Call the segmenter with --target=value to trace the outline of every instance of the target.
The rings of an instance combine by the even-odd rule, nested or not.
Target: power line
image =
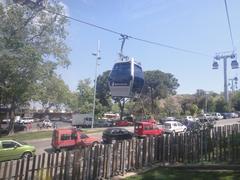
[[[233,50],[234,50],[234,43],[232,33],[230,21],[228,9],[227,2],[228,1],[224,0],[225,4],[225,8],[227,17],[229,30],[230,34],[231,41]]]
[[[171,49],[184,52],[187,53],[196,54],[198,55],[210,57],[211,56],[204,53],[187,49],[181,48],[180,48],[173,46],[161,43],[148,40],[139,38],[137,37],[132,36],[116,31],[115,31],[111,29],[96,25],[97,24],[90,23],[73,17],[69,16],[53,11],[50,10],[45,8],[46,11],[50,13],[58,15],[69,19],[86,25],[100,29],[108,32],[122,36],[123,36],[139,41],[154,45],[160,46],[162,47]]]

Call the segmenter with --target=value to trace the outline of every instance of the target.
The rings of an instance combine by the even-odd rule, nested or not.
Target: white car
[[[2,123],[8,123],[12,120],[8,119],[4,119],[3,118]]]
[[[31,117],[25,117],[21,118],[20,116],[16,116],[15,118],[15,122],[17,123],[21,123],[26,124],[35,122],[33,121],[35,120]]]
[[[185,120],[190,121],[194,121],[194,118],[191,116],[187,116],[186,115]]]
[[[33,121],[35,120],[31,117],[22,117],[24,118],[20,119],[20,123],[25,123],[26,124],[35,122]]]
[[[212,115],[215,120],[220,120],[224,118],[220,113],[213,113]]]
[[[173,134],[177,133],[186,132],[187,128],[186,126],[181,123],[177,121],[166,121],[164,124],[165,129],[165,133],[169,133]]]
[[[53,125],[51,121],[47,119],[45,119],[44,121],[43,119],[42,126],[45,127],[52,127],[52,125]]]

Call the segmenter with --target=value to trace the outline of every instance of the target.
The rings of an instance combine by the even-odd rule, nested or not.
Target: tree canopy
[[[46,78],[50,78],[58,65],[65,67],[70,64],[68,57],[69,50],[64,42],[67,34],[66,30],[67,20],[64,16],[56,15],[59,13],[64,14],[63,6],[56,1],[48,4],[47,8],[58,13],[54,14],[50,13],[42,9],[29,8],[29,7],[16,4],[10,4],[5,7],[0,2],[0,84],[1,102],[10,107],[13,121],[13,115],[16,108],[30,100],[39,92],[38,90],[39,86],[43,83]]]

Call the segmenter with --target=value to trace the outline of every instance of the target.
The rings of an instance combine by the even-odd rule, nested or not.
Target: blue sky
[[[75,18],[120,32],[124,34],[177,47],[201,52],[210,56],[202,56],[169,49],[145,43],[131,39],[127,40],[124,49],[124,54],[134,58],[141,63],[144,71],[151,70],[160,70],[167,73],[171,73],[178,79],[180,86],[177,90],[178,94],[195,93],[197,89],[203,89],[207,91],[214,91],[219,93],[223,91],[223,62],[220,60],[219,70],[212,70],[213,57],[216,52],[228,51],[232,51],[231,43],[224,4],[224,0],[203,0],[199,1],[185,0],[120,0],[116,1],[112,0],[61,0],[65,4],[69,15]],[[71,61],[71,66],[67,69],[59,69],[58,71],[71,90],[75,90],[79,81],[87,78],[94,79],[95,65],[95,57],[91,54],[97,51],[97,41],[100,40],[101,44],[101,59],[99,63],[98,74],[111,69],[114,63],[118,58],[118,53],[121,45],[120,36],[76,22],[70,21],[68,29],[69,33],[67,40],[67,44],[72,50],[69,56]],[[240,14],[239,10],[240,4],[240,0],[228,0],[228,5],[235,47],[237,53],[239,53],[240,43]],[[228,60],[228,78],[232,78],[239,75],[238,70],[232,70],[230,67],[232,61]]]

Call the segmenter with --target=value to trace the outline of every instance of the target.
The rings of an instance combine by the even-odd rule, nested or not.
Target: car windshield
[[[165,128],[171,129],[169,128],[171,128],[171,124],[170,123],[166,123],[164,124]]]

